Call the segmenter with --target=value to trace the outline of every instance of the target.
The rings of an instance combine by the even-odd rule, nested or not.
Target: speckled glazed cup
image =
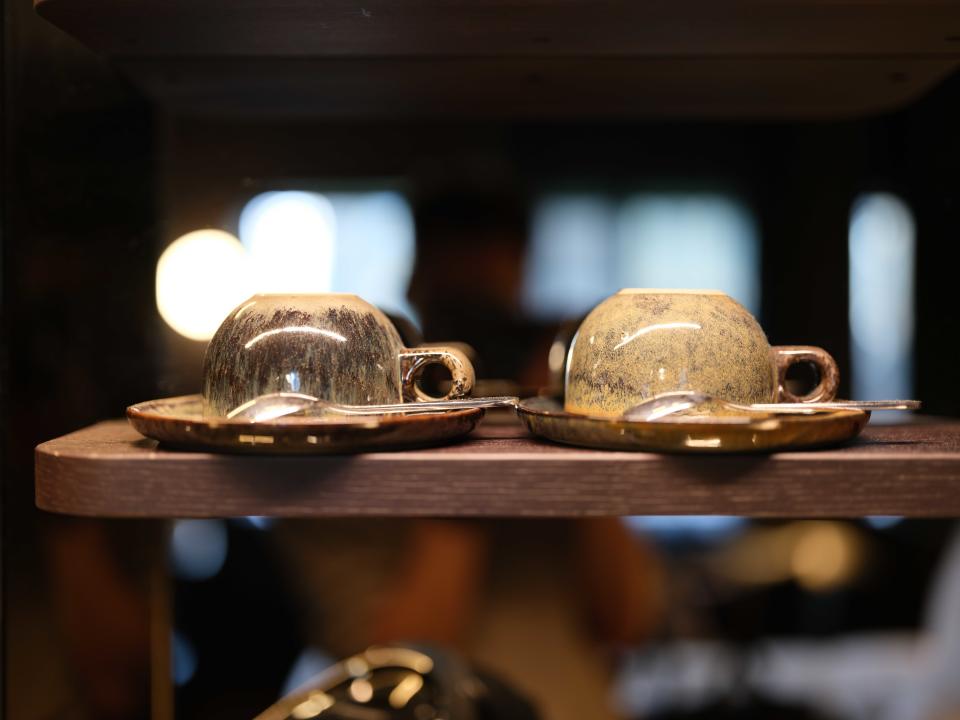
[[[365,405],[436,399],[424,394],[416,384],[423,367],[436,363],[446,366],[452,377],[451,389],[445,398],[469,397],[475,379],[471,363],[461,351],[452,347],[405,348],[395,327],[381,311],[353,294],[274,294],[256,295],[243,303],[224,320],[207,347],[203,367],[203,413],[208,416],[222,416],[242,404],[264,394],[278,392],[302,392],[334,403]]]
[[[831,400],[836,392],[839,376],[835,362],[825,350],[806,346],[770,346],[760,325],[746,309],[725,294],[713,291],[624,289],[596,306],[582,323],[569,348],[565,378],[565,410],[592,416],[619,417],[628,409],[659,394],[683,390],[693,390],[735,403],[807,402]],[[817,387],[805,396],[794,396],[785,385],[787,369],[796,362],[810,362],[816,366],[820,379]]]

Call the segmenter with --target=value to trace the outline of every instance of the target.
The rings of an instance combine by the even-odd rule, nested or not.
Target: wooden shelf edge
[[[251,515],[286,517],[556,517],[694,514],[770,517],[841,517],[873,515],[924,517],[960,516],[960,422],[922,427],[923,441],[882,440],[904,430],[873,428],[865,443],[842,449],[754,456],[676,456],[592,451],[549,445],[530,440],[519,429],[481,428],[472,441],[430,450],[339,456],[289,457],[208,455],[153,449],[125,424],[114,420],[39,446],[36,453],[36,502],[41,509],[64,514],[103,517],[225,517]]]

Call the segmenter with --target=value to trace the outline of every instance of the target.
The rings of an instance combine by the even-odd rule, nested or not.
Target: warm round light
[[[359,703],[367,703],[373,698],[374,690],[372,685],[369,680],[361,678],[356,678],[351,683],[349,687],[349,691],[352,698]]]
[[[160,314],[170,327],[183,336],[195,340],[209,340],[231,310],[252,294],[247,253],[237,238],[223,231],[208,229],[189,233],[174,241],[164,252],[157,263],[156,278],[156,303]]]
[[[791,567],[797,581],[805,588],[812,591],[826,591],[834,589],[851,579],[860,565],[860,545],[854,532],[846,526],[839,523],[823,521],[802,523],[802,529],[791,554]]]

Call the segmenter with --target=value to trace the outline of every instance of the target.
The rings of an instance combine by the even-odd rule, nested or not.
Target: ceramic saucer
[[[427,446],[462,437],[472,431],[484,415],[484,409],[473,408],[406,415],[400,414],[354,417],[286,417],[266,422],[254,422],[202,416],[202,397],[198,394],[147,401],[126,408],[128,420],[138,432],[167,445],[187,449],[260,454],[339,454]]]
[[[559,443],[603,449],[687,453],[767,452],[838,444],[855,438],[869,421],[870,413],[859,410],[833,410],[804,414],[750,413],[746,415],[712,415],[684,416],[652,422],[629,421],[618,418],[602,418],[566,412],[558,399],[538,397],[522,400],[518,406],[518,414],[530,432],[537,436]]]

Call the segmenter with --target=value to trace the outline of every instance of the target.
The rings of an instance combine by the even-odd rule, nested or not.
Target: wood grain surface
[[[770,517],[897,515],[924,517],[960,516],[960,420],[893,426],[872,426],[854,443],[844,448],[754,456],[699,457],[585,450],[536,441],[511,419],[507,422],[487,422],[465,442],[434,449],[320,457],[250,457],[166,450],[139,435],[123,420],[106,421],[40,445],[36,452],[36,497],[39,508],[66,514],[109,517],[209,517],[255,515],[293,517],[398,516],[557,517],[646,514],[733,514]]]

